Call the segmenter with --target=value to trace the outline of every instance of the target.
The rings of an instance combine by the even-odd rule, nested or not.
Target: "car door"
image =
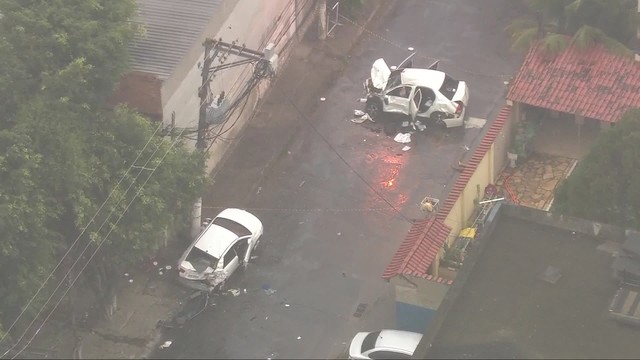
[[[421,100],[415,103],[418,105],[417,116],[424,117],[429,117],[429,114],[433,111],[432,106],[436,99],[436,95],[434,91],[430,88],[426,87],[417,87],[420,91],[421,95]]]
[[[412,120],[412,122],[415,122],[415,119],[419,110],[419,107],[422,102],[422,92],[420,88],[417,88],[417,89],[411,100],[409,104],[409,114]]]
[[[411,94],[412,87],[407,85],[400,85],[386,92],[384,99],[384,111],[398,113],[409,114],[409,101]]]
[[[234,246],[231,246],[227,251],[222,257],[223,263],[222,267],[226,278],[227,279],[233,274],[240,264],[240,259],[238,255]]]

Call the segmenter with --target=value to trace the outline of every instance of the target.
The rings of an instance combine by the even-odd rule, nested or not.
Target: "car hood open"
[[[383,58],[378,58],[373,64],[371,70],[371,80],[374,87],[381,90],[386,88],[386,87],[391,71],[386,63]]]

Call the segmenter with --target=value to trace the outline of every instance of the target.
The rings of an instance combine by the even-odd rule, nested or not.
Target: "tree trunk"
[[[95,267],[96,271],[96,294],[100,302],[103,317],[107,320],[111,319],[117,307],[117,292],[116,283],[113,268],[107,263],[103,261],[97,262]]]
[[[326,0],[316,0],[316,9],[318,16],[318,39],[325,40],[327,36],[327,11]]]

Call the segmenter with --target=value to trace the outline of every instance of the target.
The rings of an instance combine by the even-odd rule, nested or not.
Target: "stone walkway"
[[[577,160],[569,158],[535,153],[526,162],[517,165],[514,169],[507,167],[500,176],[496,184],[504,189],[509,188],[521,205],[544,210],[548,210],[552,203],[554,196],[554,192],[556,188],[574,167]],[[505,179],[507,179],[507,187],[504,186]]]

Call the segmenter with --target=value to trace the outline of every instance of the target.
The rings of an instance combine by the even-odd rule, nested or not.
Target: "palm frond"
[[[512,40],[511,51],[518,52],[526,52],[530,47],[537,39],[538,29],[534,27],[535,28],[530,28],[513,34],[511,38]]]
[[[548,35],[544,37],[540,43],[542,50],[545,54],[552,55],[558,54],[565,50],[568,47],[569,43],[566,35],[562,34],[553,33]]]
[[[586,49],[598,43],[602,44],[606,48],[613,53],[624,56],[630,56],[634,54],[627,46],[615,39],[609,36],[603,31],[597,28],[588,25],[584,25],[577,30],[571,41],[571,43],[579,49]]]
[[[514,19],[504,30],[510,35],[513,35],[520,32],[533,28],[537,28],[538,25],[536,21],[526,17],[523,17]]]

